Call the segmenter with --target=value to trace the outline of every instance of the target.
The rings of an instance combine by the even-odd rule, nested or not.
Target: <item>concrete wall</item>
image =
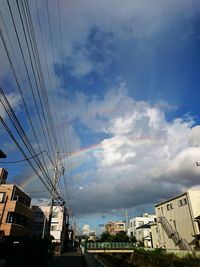
[[[197,232],[197,225],[195,226],[193,213],[197,215],[200,208],[199,201],[200,201],[200,197],[199,195],[200,191],[197,192],[191,192],[190,194],[186,193],[164,202],[157,205],[155,209],[158,223],[160,215],[161,216],[164,216],[168,221],[174,230],[175,230],[179,233],[181,237],[187,241],[191,247],[195,248],[195,237],[194,237]],[[160,223],[157,224],[157,228],[158,232],[157,233],[158,237],[156,235],[155,230],[152,235],[154,239],[158,239],[159,247],[165,247],[171,249],[178,249],[178,247],[174,244],[173,240],[168,237],[165,231]],[[154,246],[158,242],[153,242]]]

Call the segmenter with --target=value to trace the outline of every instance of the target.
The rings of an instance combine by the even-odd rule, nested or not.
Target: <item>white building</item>
[[[52,214],[51,225],[50,234],[53,238],[52,242],[55,243],[55,252],[59,254],[60,254],[64,247],[64,243],[66,235],[66,210],[64,206],[53,206],[53,210]],[[43,237],[47,234],[48,230],[48,223],[50,208],[50,206],[34,206],[32,207],[33,211],[33,234]]]
[[[141,226],[155,221],[156,216],[155,215],[151,215],[147,213],[144,213],[143,216],[139,217],[135,217],[129,220],[128,236],[131,237],[135,236],[136,238],[136,229]]]
[[[90,225],[86,224],[84,224],[82,228],[82,233],[83,235],[88,236],[90,235]]]
[[[143,241],[144,247],[148,248],[152,248],[152,244],[151,231],[151,225],[149,224],[145,224],[136,228],[136,234],[135,236],[138,243]]]
[[[170,249],[175,249],[190,250],[199,249],[200,241],[199,243],[200,237],[200,189],[196,190],[190,190],[180,195],[174,197],[155,205],[155,208],[157,220],[157,224],[152,225],[152,231],[153,247],[164,247]]]

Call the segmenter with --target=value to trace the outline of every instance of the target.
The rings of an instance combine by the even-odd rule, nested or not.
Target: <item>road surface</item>
[[[86,265],[84,261],[83,255],[79,252],[74,251],[72,252],[68,252],[64,253],[60,256],[54,256],[52,260],[49,262],[48,267],[86,267]]]

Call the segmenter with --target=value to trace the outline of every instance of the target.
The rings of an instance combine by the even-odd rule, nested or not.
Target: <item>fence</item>
[[[128,249],[132,250],[135,246],[136,245],[132,242],[87,242],[89,243],[85,243],[85,249]]]

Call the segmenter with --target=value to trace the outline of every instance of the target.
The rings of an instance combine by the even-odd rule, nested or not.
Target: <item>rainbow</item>
[[[87,153],[94,151],[101,148],[102,144],[100,143],[96,144],[95,144],[79,150],[72,152],[71,154],[67,153],[62,153],[63,157],[64,161],[65,160],[69,157],[71,158],[75,158]],[[39,178],[35,174],[31,176],[20,183],[20,186],[23,188],[27,188],[29,184],[30,184]],[[51,167],[49,166],[48,166],[49,168]]]
[[[98,149],[101,149],[103,145],[102,141],[101,143],[94,144],[92,145],[81,149],[73,152],[74,153],[68,154],[70,153],[62,153],[64,160],[65,160],[70,157],[71,159],[75,158],[79,158],[78,157],[94,151]],[[129,140],[138,144],[150,143],[161,142],[160,140],[144,137],[138,138],[132,137],[134,138],[129,138]],[[36,180],[38,179],[37,175],[34,174],[20,183],[20,186],[25,189],[26,188]],[[114,139],[112,143],[111,141],[111,145],[119,142],[115,140]],[[51,167],[49,166],[48,166],[49,168]]]

